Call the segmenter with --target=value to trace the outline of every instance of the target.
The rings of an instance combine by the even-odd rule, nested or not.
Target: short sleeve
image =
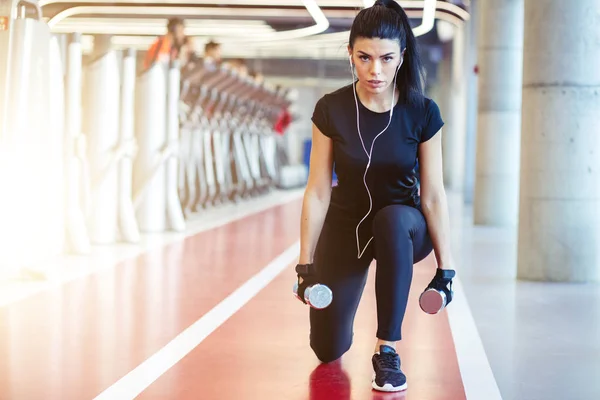
[[[326,136],[331,137],[330,116],[328,107],[327,102],[327,96],[323,96],[316,104],[311,120],[320,131]]]
[[[428,141],[430,139],[443,127],[444,123],[442,119],[440,110],[437,104],[433,100],[429,100],[426,106],[424,124],[421,134],[421,143]]]

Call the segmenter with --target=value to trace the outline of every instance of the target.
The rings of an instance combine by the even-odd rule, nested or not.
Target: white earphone
[[[379,136],[383,134],[387,130],[391,123],[393,114],[396,85],[396,80],[399,67],[400,69],[401,62],[397,67],[393,85],[392,96],[389,120],[385,128],[375,136],[371,145],[370,151],[367,151],[360,130],[360,125],[358,101],[355,84],[354,66],[352,62],[352,54],[349,58],[352,75],[353,79],[352,78],[353,91],[355,99],[357,123],[357,131],[363,148],[368,158],[368,162],[364,172],[363,181],[369,197],[369,210],[367,213],[356,226],[356,234],[358,257],[360,259],[368,246],[373,239],[373,237],[371,237],[361,252],[360,250],[359,231],[360,226],[368,216],[372,210],[373,201],[366,181],[367,173],[371,163],[372,154],[375,142]]]

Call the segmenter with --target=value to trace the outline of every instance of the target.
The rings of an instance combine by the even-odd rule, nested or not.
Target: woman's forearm
[[[301,219],[301,230],[300,251],[299,264],[308,264],[313,262],[314,253],[319,236],[326,216],[330,201],[331,192],[320,195],[315,191],[307,190],[304,195]]]
[[[431,200],[422,200],[422,209],[427,222],[429,234],[431,238],[436,259],[438,264],[438,268],[444,269],[451,268],[450,227],[447,200],[445,192],[443,190]]]

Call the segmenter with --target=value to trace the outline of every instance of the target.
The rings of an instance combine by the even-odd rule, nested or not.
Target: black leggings
[[[333,291],[333,301],[330,306],[322,310],[310,309],[310,344],[318,358],[323,362],[333,361],[342,356],[352,345],[354,319],[368,275],[368,268],[373,259],[377,259],[376,282],[377,316],[378,320],[377,338],[388,341],[397,341],[401,339],[401,327],[407,304],[413,273],[413,264],[423,260],[432,250],[432,244],[428,234],[426,221],[420,210],[414,207],[401,205],[392,205],[379,210],[372,219],[371,226],[366,221],[360,226],[361,240],[361,251],[372,234],[374,239],[359,260],[356,242],[356,220],[328,216],[325,222],[315,251],[314,262],[319,282],[328,286]]]

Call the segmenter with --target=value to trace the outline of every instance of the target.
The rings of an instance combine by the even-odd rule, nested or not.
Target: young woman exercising
[[[378,324],[374,354],[372,360],[374,371],[373,388],[384,391],[399,391],[407,387],[395,343],[402,339],[401,330],[413,274],[413,266],[434,251],[438,267],[430,287],[442,288],[449,304],[452,294],[447,288],[455,274],[450,268],[449,222],[442,170],[441,131],[443,124],[438,105],[423,95],[423,70],[406,12],[394,0],[379,0],[371,7],[362,10],[355,19],[351,29],[348,50],[354,83],[322,97],[317,103],[312,120],[314,124],[309,177],[303,203],[301,225],[301,250],[297,271],[301,290],[317,282],[327,286],[333,291],[333,301],[326,309],[310,309],[310,345],[321,362],[331,362],[342,356],[352,345],[354,319],[367,277],[368,268],[374,258],[377,262],[376,287]],[[332,190],[332,171],[334,163],[339,182]],[[415,168],[418,158],[420,171],[420,193]]]

